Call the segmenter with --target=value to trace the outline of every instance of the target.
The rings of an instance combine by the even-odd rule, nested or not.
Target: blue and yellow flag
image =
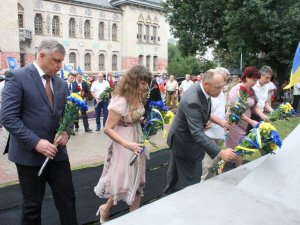
[[[290,80],[289,84],[285,87],[282,89],[286,89],[290,88],[295,85],[295,84],[300,82],[300,43],[299,41],[298,45],[294,58],[292,68],[290,79]]]

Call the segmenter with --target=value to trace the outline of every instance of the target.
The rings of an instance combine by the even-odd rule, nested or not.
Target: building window
[[[150,32],[150,26],[148,25],[145,26],[146,29],[144,37],[144,40],[147,42],[149,42]]]
[[[115,53],[112,57],[112,71],[117,71],[118,70],[117,65],[117,56]]]
[[[76,54],[73,52],[69,54],[69,63],[70,63],[74,64],[74,68],[76,68]]]
[[[86,71],[90,71],[91,69],[91,57],[90,53],[86,53],[84,57],[84,61],[85,69]]]
[[[23,67],[25,66],[25,53],[20,53],[20,66]]]
[[[43,29],[42,22],[43,24],[42,19],[42,15],[40,14],[36,14],[34,20],[35,34],[41,34],[43,33]]]
[[[70,18],[69,23],[69,37],[76,37],[76,32],[75,28],[76,28],[75,22],[75,18]]]
[[[112,41],[117,41],[117,24],[113,24],[112,29]]]
[[[137,36],[138,42],[142,42],[143,29],[143,25],[142,24],[138,24],[138,32]]]
[[[149,56],[147,56],[146,59],[146,66],[150,71],[150,61],[151,57]]]
[[[91,31],[90,20],[86,20],[84,24],[84,37],[87,38],[91,38]]]
[[[153,59],[153,71],[157,71],[157,56],[154,56]]]
[[[143,55],[139,55],[139,65],[143,65],[144,56]]]
[[[99,25],[99,40],[104,40],[104,22],[100,22]]]
[[[23,23],[23,14],[18,14],[18,22],[19,28],[23,28],[24,24]]]
[[[100,54],[99,57],[99,69],[100,71],[104,71],[105,69],[105,58],[104,54]]]
[[[60,35],[59,34],[59,18],[58,16],[54,16],[52,20],[52,34],[56,36]]]
[[[158,42],[157,41],[157,28],[155,25],[153,28],[153,37],[152,38],[154,43]]]

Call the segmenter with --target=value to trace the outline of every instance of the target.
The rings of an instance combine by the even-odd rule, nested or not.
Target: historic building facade
[[[12,0],[8,1],[1,1],[0,6],[2,12],[0,17],[4,27],[0,28],[2,34],[6,33],[10,35],[0,35],[1,65],[2,68],[8,68],[6,57],[8,56],[16,58],[19,66],[24,66],[30,63],[34,60],[37,47],[43,39],[54,39],[63,44],[67,52],[64,63],[73,64],[75,68],[79,65],[83,71],[87,73],[93,73],[99,71],[121,73],[125,71],[133,65],[138,64],[142,64],[146,66],[154,73],[165,73],[167,65],[167,42],[168,32],[167,24],[164,13],[160,4],[162,0],[115,0],[111,1],[105,0]],[[16,7],[11,7],[14,3]]]

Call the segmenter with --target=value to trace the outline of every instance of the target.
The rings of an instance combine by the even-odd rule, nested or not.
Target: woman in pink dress
[[[146,67],[139,65],[133,67],[124,75],[115,88],[114,93],[108,108],[109,112],[104,131],[112,140],[107,155],[102,174],[98,183],[94,190],[97,196],[101,198],[108,198],[106,204],[100,206],[96,214],[100,216],[100,223],[108,221],[110,210],[118,201],[123,200],[129,205],[130,211],[137,209],[140,205],[141,196],[142,196],[145,183],[145,174],[146,168],[145,161],[148,156],[140,142],[141,132],[142,132],[140,123],[143,117],[145,111],[143,105],[152,75]],[[134,155],[138,155],[137,159],[131,167],[130,163]]]
[[[251,119],[251,111],[259,116],[263,120],[267,120],[267,118],[260,109],[256,106],[257,101],[256,99],[254,90],[252,88],[256,83],[258,79],[260,79],[261,74],[255,67],[251,66],[245,69],[241,78],[242,83],[237,84],[230,90],[228,100],[229,106],[228,116],[230,113],[230,108],[235,105],[238,100],[239,92],[242,85],[247,91],[249,95],[247,102],[248,106],[245,112],[242,116],[238,124],[232,125],[227,135],[225,145],[226,147],[234,149],[239,143],[242,137],[246,136],[246,130],[249,123],[254,127],[257,123],[257,121]],[[236,167],[242,165],[242,160],[240,156],[237,156],[235,160]]]

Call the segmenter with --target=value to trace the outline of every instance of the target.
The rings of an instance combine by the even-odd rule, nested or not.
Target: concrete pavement
[[[102,163],[105,159],[107,150],[111,141],[103,132],[103,129],[99,131],[95,131],[96,127],[95,119],[89,119],[90,128],[94,131],[91,133],[85,133],[83,126],[82,121],[78,122],[80,127],[78,131],[75,136],[71,136],[69,143],[67,145],[70,161],[72,169],[77,168],[83,167],[89,165],[97,165]],[[7,158],[7,154],[3,156],[0,152],[0,186],[9,182],[18,182],[17,171],[14,163],[10,162]],[[166,139],[162,139],[162,133],[161,131],[150,139],[158,145],[158,148],[163,148],[167,147],[166,143]],[[153,150],[152,146],[148,147]],[[166,129],[170,128],[166,125]],[[4,143],[0,143],[0,145],[4,145]],[[1,132],[0,130],[0,135],[2,135]],[[102,117],[101,120],[102,123]]]

